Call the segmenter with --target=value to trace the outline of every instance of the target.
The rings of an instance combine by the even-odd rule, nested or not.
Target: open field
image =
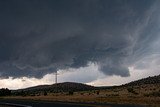
[[[22,100],[40,101],[63,102],[81,103],[100,104],[117,104],[138,105],[143,105],[155,107],[160,107],[160,75],[158,76],[150,77],[135,81],[132,82],[124,85],[108,87],[95,87],[79,83],[68,83],[70,82],[65,83],[61,83],[50,85],[44,85],[27,88],[26,89],[14,90],[9,94],[10,91],[6,89],[1,89],[1,95],[5,95],[3,94],[6,93],[6,96],[1,96],[2,99],[11,100],[17,99]]]
[[[151,106],[158,107],[160,106],[160,95],[159,97],[160,89],[160,84],[147,84],[149,85],[135,86],[123,86],[122,88],[122,86],[106,89],[97,90],[85,91],[74,92],[71,94],[67,93],[69,92],[51,93],[47,93],[47,95],[43,95],[43,93],[39,94],[32,95],[28,96],[14,96],[4,97],[2,98],[9,99],[24,99],[37,100],[54,101],[69,102],[94,103],[98,103],[102,104],[106,103],[123,104],[134,104],[147,105]]]

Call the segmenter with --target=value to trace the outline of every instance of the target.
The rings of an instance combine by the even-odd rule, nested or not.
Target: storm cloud
[[[87,67],[89,63],[94,63],[98,65],[100,71],[107,75],[118,75],[124,77],[126,77],[130,75],[128,67],[134,64],[139,60],[148,55],[158,51],[153,48],[155,41],[159,40],[160,22],[160,2],[155,0],[13,0],[1,0],[0,3],[0,77],[3,78],[12,77],[16,78],[25,76],[30,77],[40,78],[49,73],[52,73],[58,70],[73,68]]]

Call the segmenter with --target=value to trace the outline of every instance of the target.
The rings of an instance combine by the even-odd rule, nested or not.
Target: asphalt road
[[[133,105],[129,105],[119,104],[121,105],[117,104],[88,104],[74,103],[56,102],[40,101],[24,100],[7,99],[6,99],[0,99],[0,107],[7,107],[3,105],[6,104],[11,105],[8,107],[145,107],[147,106]]]

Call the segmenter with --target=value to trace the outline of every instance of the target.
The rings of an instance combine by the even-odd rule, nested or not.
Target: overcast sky
[[[22,88],[42,84],[54,84],[54,74],[57,70],[58,74],[58,82],[64,82],[68,81],[73,82],[81,82],[96,86],[107,85],[117,85],[126,83],[131,81],[149,76],[160,74],[159,70],[160,68],[160,0],[0,0],[0,87],[6,87],[12,89]]]

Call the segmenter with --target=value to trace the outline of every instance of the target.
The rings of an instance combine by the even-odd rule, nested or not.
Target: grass
[[[12,99],[10,98],[17,99],[24,99],[50,101],[70,102],[74,102],[93,103],[106,103],[125,104],[135,104],[146,105],[150,105],[154,107],[160,107],[160,95],[159,97],[160,84],[156,85],[148,85],[129,87],[118,87],[109,89],[99,90],[85,91],[70,93],[72,92],[51,93],[47,93],[47,95],[42,94],[33,96],[13,96],[5,97],[3,98],[7,98]],[[150,96],[147,96],[148,95]]]

